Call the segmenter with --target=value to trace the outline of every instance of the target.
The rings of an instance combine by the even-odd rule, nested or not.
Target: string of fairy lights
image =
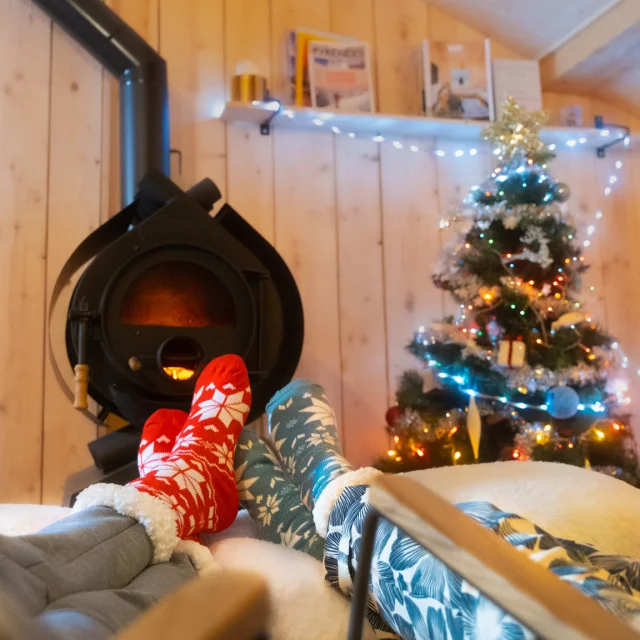
[[[415,142],[407,143],[393,136],[385,136],[379,133],[373,135],[366,133],[360,133],[341,128],[330,123],[336,114],[328,113],[323,113],[310,120],[315,127],[326,127],[337,136],[343,136],[353,139],[366,139],[380,144],[388,142],[397,150],[407,149],[415,153],[421,152],[431,153],[439,157],[452,156],[456,158],[461,158],[467,156],[476,156],[480,151],[474,147],[470,149],[459,148],[452,151],[440,148],[435,148],[431,145],[424,146]],[[265,103],[255,102],[254,105],[259,105],[268,110],[273,111],[282,117],[292,120],[301,117],[308,118],[307,113],[302,116],[291,108],[281,108],[281,104],[275,101],[271,103]],[[576,138],[567,139],[564,143],[568,148],[578,148],[588,142],[587,138],[582,135]],[[603,129],[599,131],[600,138],[607,139],[613,135],[611,129]],[[548,144],[548,150],[553,151],[559,147],[556,143]],[[628,147],[632,141],[627,135],[624,139],[624,145]],[[501,150],[495,149],[493,153],[498,156]]]

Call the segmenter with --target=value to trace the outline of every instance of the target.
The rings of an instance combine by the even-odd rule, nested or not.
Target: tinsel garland
[[[506,410],[495,402],[478,401],[483,424],[479,461],[517,460],[551,461],[593,468],[635,485],[640,485],[637,456],[632,431],[623,419],[601,418],[595,421],[585,421],[583,429],[543,419],[542,413],[535,419],[516,409]],[[467,410],[465,397],[436,388],[424,392],[424,378],[419,372],[408,372],[403,376],[398,392],[398,400],[406,407],[387,428],[393,447],[375,464],[386,473],[473,463],[474,458],[466,429]]]

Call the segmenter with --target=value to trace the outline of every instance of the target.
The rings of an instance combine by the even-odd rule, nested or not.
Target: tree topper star
[[[502,115],[500,119],[486,127],[483,132],[484,139],[492,142],[499,151],[499,159],[507,164],[518,158],[524,157],[538,164],[544,164],[554,157],[540,137],[539,132],[541,128],[547,121],[547,115],[543,110],[530,112],[520,106],[514,98],[509,97],[503,102]]]

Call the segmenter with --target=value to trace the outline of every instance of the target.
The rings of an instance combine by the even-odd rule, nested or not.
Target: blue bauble
[[[568,419],[573,417],[577,413],[580,402],[580,398],[578,394],[573,388],[566,386],[558,386],[549,390],[546,399],[547,409],[550,415],[557,419]]]

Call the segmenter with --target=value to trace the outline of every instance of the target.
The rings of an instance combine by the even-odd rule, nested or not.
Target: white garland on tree
[[[521,242],[526,245],[524,249],[518,253],[502,259],[504,265],[517,260],[527,261],[539,264],[544,268],[548,268],[553,262],[549,249],[549,241],[541,228],[532,225],[528,227],[525,233],[521,238]],[[536,251],[530,247],[537,243],[539,247]]]

